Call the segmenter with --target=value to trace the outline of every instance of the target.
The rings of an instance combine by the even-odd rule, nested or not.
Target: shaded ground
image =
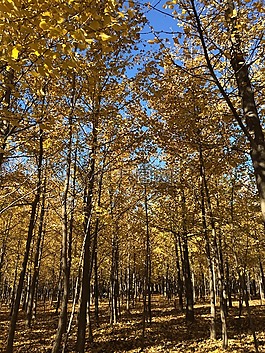
[[[184,314],[174,308],[173,302],[169,303],[165,298],[154,296],[153,301],[153,316],[152,325],[146,328],[145,340],[142,336],[142,308],[140,303],[129,313],[123,311],[119,323],[111,327],[108,322],[108,306],[106,302],[100,306],[100,326],[93,329],[94,342],[87,344],[87,353],[117,353],[128,352],[132,353],[141,352],[181,353],[198,352],[222,352],[220,339],[216,341],[209,340],[209,305],[195,304],[195,322],[191,325],[186,326]],[[58,320],[54,308],[42,308],[38,312],[37,317],[31,329],[26,328],[24,314],[20,314],[15,338],[14,353],[22,352],[50,352],[55,334]],[[241,318],[238,317],[238,307],[230,309],[228,321],[229,348],[228,352],[250,353],[255,351],[246,311],[244,307]],[[260,345],[260,352],[265,352],[265,305],[260,305],[260,301],[252,301],[251,308],[252,315]],[[0,351],[4,351],[9,322],[7,306],[2,305],[0,312]],[[75,329],[69,338],[67,352],[74,352]],[[220,338],[220,324],[217,331]]]

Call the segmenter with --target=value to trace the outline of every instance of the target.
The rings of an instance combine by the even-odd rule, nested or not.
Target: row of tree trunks
[[[176,238],[175,251],[177,246],[176,261],[176,270],[178,261],[179,275],[179,280],[177,275],[172,276],[172,270],[167,264],[167,273],[157,282],[150,282],[150,290],[151,294],[160,294],[167,297],[170,301],[173,297],[176,303],[176,295],[178,300],[183,300],[184,293],[183,288],[183,264],[179,254],[184,251],[178,248],[182,247],[181,242],[179,243],[180,234],[175,234]],[[119,296],[122,304],[126,303],[126,307],[130,308],[135,306],[135,299],[140,302],[142,298],[143,279],[139,273],[133,271],[131,259],[128,262],[128,267],[124,273],[120,269],[118,278],[119,286]],[[36,293],[34,301],[34,308],[37,300],[55,308],[60,307],[61,300],[63,296],[63,288],[60,287],[61,280],[57,279],[58,283],[55,287],[53,283],[44,285],[42,283],[36,286]],[[210,296],[210,283],[209,274],[202,271],[201,274],[196,274],[192,271],[192,281],[194,302],[198,301],[204,301]],[[248,271],[246,273],[246,280],[249,296],[253,299],[259,299],[263,300],[264,296],[261,272],[252,274]],[[225,282],[229,284],[225,287],[229,288],[230,293],[227,297],[225,306],[232,307],[232,300],[238,298],[240,291],[241,285],[234,273],[230,278],[229,265],[227,259],[225,262]],[[101,274],[98,273],[98,289],[95,291],[95,280],[91,282],[91,298],[95,307],[96,300],[99,301],[103,299],[109,298],[110,288],[111,281],[106,281],[102,279]],[[27,272],[21,299],[25,310],[27,311],[30,301],[30,293],[33,273]],[[0,303],[12,304],[12,299],[13,287],[7,284],[7,280],[4,278],[0,287]],[[69,295],[71,300],[74,300],[75,294],[75,284],[78,277],[74,276],[70,280]],[[215,291],[219,297],[219,289],[217,267],[213,266],[214,275],[213,280]],[[177,305],[182,311],[181,305]],[[35,260],[34,254],[32,262]],[[41,243],[41,251],[43,246]],[[178,295],[182,292],[182,296]],[[261,265],[263,271],[262,262]]]

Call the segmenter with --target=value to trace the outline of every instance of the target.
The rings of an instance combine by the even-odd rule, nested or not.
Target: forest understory
[[[229,347],[225,350],[222,349],[221,330],[221,325],[217,326],[218,340],[209,340],[209,303],[198,302],[195,306],[195,323],[186,325],[185,314],[176,308],[174,300],[169,301],[162,296],[154,296],[152,300],[152,323],[146,327],[145,338],[142,337],[142,302],[137,302],[135,307],[128,312],[121,307],[120,321],[115,325],[109,325],[108,301],[105,299],[100,306],[100,318],[99,327],[93,326],[93,343],[86,342],[86,353],[159,352],[185,353],[194,352],[221,352],[250,353],[255,351],[247,313],[244,306],[240,318],[238,302],[233,302],[233,308],[230,308],[227,322],[228,326]],[[24,315],[21,311],[17,325],[17,329],[14,346],[14,353],[22,352],[51,352],[58,321],[58,317],[53,306],[47,303],[39,305],[36,319],[30,329],[26,327]],[[264,303],[259,300],[250,300],[251,315],[259,343],[259,352],[265,352],[265,334],[264,330],[265,316]],[[9,311],[7,305],[2,305],[0,315],[0,332],[4,332],[0,337],[0,346],[1,352],[5,344],[9,323]],[[66,352],[75,352],[75,329],[73,329],[68,339]]]

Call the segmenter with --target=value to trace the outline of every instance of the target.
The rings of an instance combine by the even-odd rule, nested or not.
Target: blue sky
[[[174,10],[179,12],[179,9],[177,5],[172,9],[163,7],[167,0],[152,0],[145,4],[143,0],[140,0],[142,10],[148,21],[148,22],[142,30],[141,35],[140,49],[147,53],[148,51],[155,52],[160,52],[160,42],[157,44],[149,44],[148,41],[153,40],[157,37],[159,41],[163,40],[163,45],[168,48],[174,48],[175,44],[174,42],[174,38],[177,38],[177,42],[183,42],[183,28],[178,26],[179,20],[174,18],[173,14],[172,14]],[[181,39],[179,34],[181,34]]]
[[[149,2],[150,5],[149,10],[147,6],[146,9],[145,15],[151,23],[155,29],[160,30],[171,30],[176,25],[176,21],[172,18],[172,11],[174,10],[163,8],[163,6],[165,1],[164,0],[158,1],[159,0],[154,0]]]

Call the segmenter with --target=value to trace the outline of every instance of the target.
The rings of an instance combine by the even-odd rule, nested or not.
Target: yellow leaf
[[[85,38],[83,33],[81,29],[77,29],[79,30],[74,31],[71,36],[75,39],[79,41],[85,41]]]
[[[118,12],[118,15],[122,18],[126,17],[125,16],[125,14],[121,12]]]
[[[103,17],[104,21],[102,27],[106,28],[107,27],[112,23],[113,23],[114,20],[113,19],[110,15],[104,15]]]
[[[0,10],[2,13],[9,12],[9,11],[5,4],[0,4]]]
[[[100,33],[99,35],[102,41],[106,41],[111,39],[111,36],[106,34],[107,33]]]
[[[31,74],[33,77],[38,77],[39,75],[36,71],[32,71]]]
[[[237,10],[235,9],[233,9],[232,18],[235,18],[237,15]]]
[[[8,12],[12,11],[15,6],[13,3],[14,2],[7,2],[1,6],[5,7],[6,10],[7,8],[7,12]]]
[[[54,27],[50,27],[49,30],[49,35],[52,37],[56,37],[56,38],[61,34],[63,34],[63,30],[60,30],[60,28]]]
[[[45,17],[50,17],[53,15],[49,12],[47,11],[43,13],[42,16]]]
[[[107,53],[111,52],[112,48],[106,44],[104,43],[102,43],[102,49],[103,53]]]
[[[45,93],[41,87],[38,91],[37,91],[40,96],[45,96]]]
[[[42,76],[45,76],[46,75],[46,71],[41,67],[38,67],[37,69],[38,73]]]
[[[77,43],[77,45],[78,49],[83,50],[85,50],[87,47],[88,46],[84,43]]]
[[[46,69],[49,74],[53,73],[52,72],[51,65],[50,67],[51,63],[47,62],[48,63],[44,63],[43,67]]]
[[[93,20],[90,24],[89,26],[92,30],[96,31],[97,30],[101,27],[100,23],[97,21]]]
[[[124,26],[122,26],[119,24],[114,24],[113,26],[112,24],[112,29],[115,29],[113,30],[118,31],[124,28]]]
[[[39,44],[36,42],[34,42],[30,44],[29,47],[33,50],[35,51],[36,49],[36,52],[39,48]]]
[[[18,59],[19,51],[16,47],[12,49],[12,54],[11,55],[13,59]]]
[[[50,27],[49,26],[46,22],[47,21],[42,20],[39,25],[40,28],[44,30],[46,30]]]
[[[148,42],[149,44],[160,43],[159,39],[157,38],[152,39],[154,40],[148,40]]]

